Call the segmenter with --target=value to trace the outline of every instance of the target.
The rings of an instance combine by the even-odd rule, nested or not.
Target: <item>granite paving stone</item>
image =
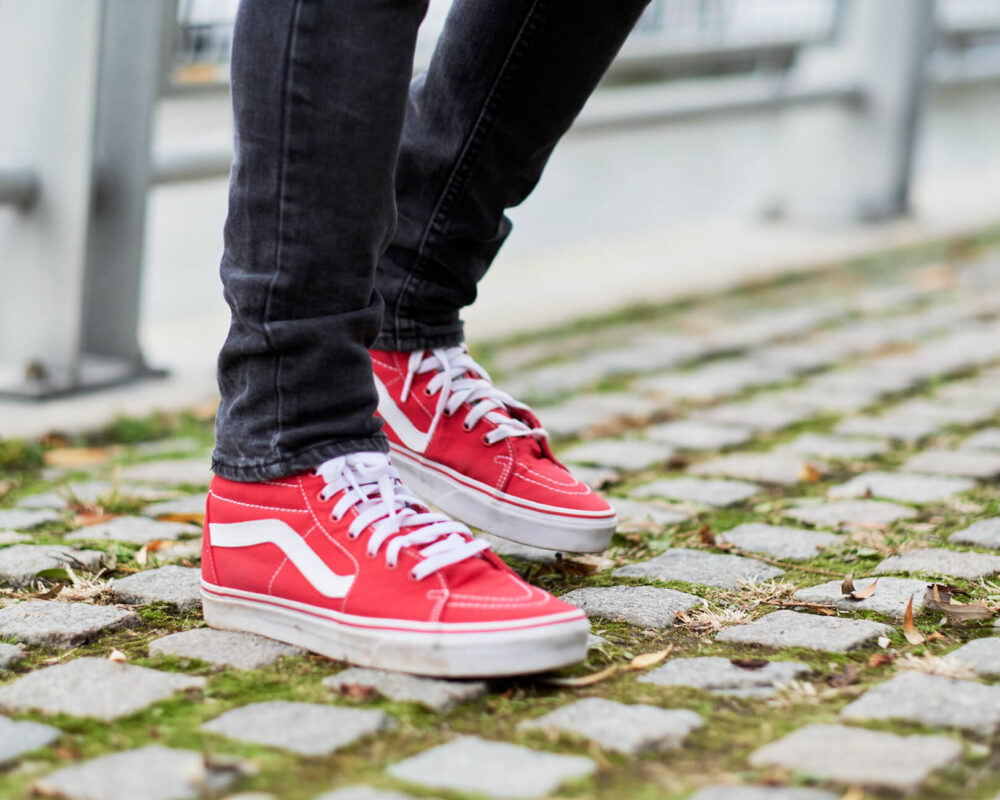
[[[862,410],[878,402],[881,394],[877,388],[871,387],[866,388],[858,387],[847,388],[843,387],[833,391],[826,387],[808,384],[778,391],[768,395],[772,401],[809,409],[815,412],[846,414]]]
[[[841,540],[836,534],[758,523],[744,523],[719,535],[717,539],[722,542],[730,543],[743,550],[771,555],[782,559],[798,561],[811,559],[826,549],[834,546]]]
[[[7,528],[17,530],[25,530],[49,523],[62,521],[62,517],[58,512],[51,510],[31,510],[17,508],[13,509],[0,509],[0,528]]]
[[[570,469],[574,477],[596,491],[615,484],[619,482],[621,478],[620,474],[616,471],[608,467],[602,467],[574,464]]]
[[[773,400],[766,395],[747,402],[731,403],[697,411],[692,418],[726,424],[739,425],[755,431],[777,431],[816,416],[817,411],[803,406],[794,406]]]
[[[627,472],[632,472],[666,464],[673,454],[673,449],[661,443],[636,439],[604,439],[589,441],[560,452],[559,457],[565,463],[603,466]]]
[[[932,449],[923,451],[912,456],[901,467],[902,471],[940,475],[950,475],[984,479],[994,479],[1000,476],[1000,454],[972,451]]]
[[[29,645],[66,649],[77,646],[92,640],[105,631],[130,627],[138,622],[138,617],[133,611],[115,606],[105,606],[44,600],[26,600],[0,609],[0,637],[8,637]]]
[[[921,378],[901,372],[884,370],[878,360],[867,362],[862,366],[848,369],[839,369],[815,377],[809,382],[812,388],[824,389],[833,392],[876,391],[883,396],[893,393],[907,391],[921,384]]]
[[[702,726],[705,721],[697,713],[687,710],[665,709],[643,704],[624,704],[600,698],[584,698],[538,718],[522,722],[518,727],[522,730],[538,729],[546,732],[575,734],[596,743],[601,749],[632,755],[644,752],[661,752],[680,748],[690,732]]]
[[[150,500],[157,500],[173,497],[176,493],[149,487],[105,481],[88,481],[90,482],[70,483],[53,490],[25,497],[18,501],[19,507],[37,509],[64,509],[74,501],[87,504],[98,504],[108,498],[138,498]],[[10,525],[6,527],[18,527]]]
[[[54,727],[30,721],[15,721],[0,715],[0,764],[6,764],[17,759],[24,754],[48,746],[62,735],[62,731]]]
[[[560,557],[560,552],[523,544],[486,533],[478,532],[476,536],[489,542],[493,551],[500,556],[509,557],[536,563],[551,563],[557,561]]]
[[[207,493],[196,493],[175,499],[154,503],[147,506],[141,511],[144,515],[156,518],[160,518],[171,515],[195,517],[204,517],[207,500]]]
[[[144,570],[122,579],[113,580],[110,591],[119,602],[133,604],[168,603],[182,610],[201,607],[201,570],[197,568],[170,565],[152,569]]]
[[[784,509],[784,515],[794,519],[818,526],[837,528],[856,526],[885,526],[899,520],[916,517],[917,513],[914,509],[884,501],[866,500],[838,501]]]
[[[833,499],[873,497],[902,502],[921,504],[947,500],[975,487],[975,481],[966,478],[909,474],[899,474],[890,472],[872,471],[854,477],[845,483],[831,488],[827,495]]]
[[[855,416],[844,419],[833,428],[833,432],[837,434],[881,437],[887,439],[910,443],[918,442],[938,431],[942,426],[930,418],[919,418],[891,412],[881,416]]]
[[[74,800],[177,800],[202,797],[205,790],[222,789],[236,777],[235,771],[208,766],[201,752],[168,748],[158,745],[149,745],[142,748],[114,753],[57,770],[39,779],[35,785],[47,796],[58,796]]]
[[[45,714],[65,714],[73,716],[92,717],[108,721],[131,714],[181,691],[204,688],[207,683],[205,678],[161,671],[95,657],[82,657],[33,671],[0,688],[0,707],[9,712],[38,711]]]
[[[904,553],[890,556],[877,565],[875,571],[880,574],[899,573],[920,573],[932,576],[943,576],[955,578],[976,579],[990,576],[1000,571],[1000,556],[969,552],[956,551],[944,548],[922,548],[908,551]]]
[[[243,670],[256,669],[268,666],[282,657],[302,655],[306,653],[304,649],[253,634],[234,631],[226,631],[210,628],[197,628],[167,635],[149,643],[148,651],[150,656],[169,655],[200,660],[218,666],[228,666]]]
[[[26,657],[27,653],[21,646],[7,643],[0,643],[0,669],[7,669],[21,661]]]
[[[230,738],[283,749],[307,756],[323,756],[349,745],[367,735],[393,728],[396,722],[382,710],[348,708],[308,703],[276,700],[254,703],[226,712],[201,726],[202,730]]]
[[[565,781],[582,778],[593,773],[598,766],[589,758],[538,751],[505,742],[490,741],[470,736],[460,736],[446,744],[438,746],[390,766],[388,774],[397,779],[432,788],[472,793],[501,798],[532,798],[550,794]]]
[[[840,800],[840,796],[829,792],[811,788],[764,786],[715,786],[702,789],[691,796],[688,800]]]
[[[647,429],[644,434],[651,440],[662,442],[680,450],[716,450],[745,443],[753,438],[755,434],[749,428],[731,425],[726,425],[689,419],[681,419],[658,424]]]
[[[442,680],[377,669],[353,667],[323,679],[322,685],[335,691],[341,691],[343,687],[356,685],[373,689],[385,697],[400,702],[409,702],[418,704],[440,713],[448,712],[460,704],[482,697],[488,691],[488,684],[483,681]]]
[[[750,359],[733,359],[722,361],[717,361],[686,371],[680,371],[648,378],[638,384],[640,390],[653,392],[675,398],[687,400],[712,400],[740,393],[745,389],[787,379],[793,373],[789,368],[778,365],[767,365]]]
[[[785,452],[831,459],[867,459],[885,453],[890,449],[888,443],[880,439],[806,433],[776,448],[771,452]]]
[[[946,727],[967,730],[986,736],[994,734],[1000,727],[1000,687],[984,685],[976,682],[917,672],[906,672],[872,688],[841,711],[841,718],[850,721],[863,721],[897,719],[921,724],[930,727]]]
[[[639,486],[630,493],[632,497],[641,499],[655,497],[661,497],[673,500],[692,502],[714,507],[729,507],[761,493],[760,487],[754,484],[740,481],[718,480],[689,477],[680,477],[659,480]]]
[[[917,419],[925,418],[943,425],[977,425],[990,419],[995,415],[996,409],[995,404],[988,402],[967,402],[963,403],[947,399],[941,400],[933,399],[915,398],[900,404],[893,411]]]
[[[712,553],[684,548],[674,548],[646,561],[628,565],[615,570],[613,576],[668,581],[680,581],[697,585],[736,589],[746,583],[752,583],[773,578],[783,574],[783,570],[756,560],[739,556]]]
[[[843,610],[850,611],[869,611],[886,615],[895,618],[902,619],[911,597],[913,598],[913,609],[916,614],[923,606],[926,582],[918,580],[888,577],[880,577],[874,595],[862,600],[853,600],[843,594],[840,579],[801,589],[794,593],[793,598],[806,603],[830,603]],[[868,588],[874,579],[856,579],[855,584],[857,590]]]
[[[714,693],[753,697],[767,697],[797,678],[811,671],[809,666],[800,662],[769,661],[764,666],[742,667],[733,663],[730,659],[718,657],[690,657],[673,659],[638,678],[638,682],[664,686],[680,686],[709,691]]]
[[[942,736],[913,735],[907,736],[838,725],[814,724],[798,730],[755,751],[749,759],[752,766],[780,766],[805,774],[852,785],[883,787],[900,791],[914,791],[934,771],[959,759],[962,749],[958,741]]]
[[[162,522],[139,516],[119,516],[106,522],[81,528],[68,534],[65,538],[72,541],[120,541],[144,544],[159,540],[173,540],[179,537],[200,534],[199,530],[190,524],[177,522]]]
[[[363,785],[353,785],[319,795],[313,800],[419,800],[413,796],[392,790],[378,789]],[[227,798],[227,800],[233,800],[233,798]]]
[[[767,452],[765,453],[734,453],[707,460],[693,465],[688,471],[695,475],[714,475],[760,482],[787,485],[794,485],[804,481],[809,481],[811,469],[820,474],[825,473],[825,466],[817,462],[807,460],[792,454]]]
[[[12,531],[0,531],[0,545],[27,543],[31,543],[36,540],[29,534]]]
[[[208,486],[213,476],[208,458],[200,457],[196,458],[152,461],[121,468],[120,479],[142,483],[148,483],[171,486],[175,485]]]
[[[17,544],[0,549],[0,584],[16,588],[27,586],[43,571],[63,567],[68,564],[72,568],[96,569],[106,557],[105,552],[92,550],[75,550],[69,547],[58,545],[40,545]]]
[[[618,393],[580,395],[557,405],[538,407],[536,411],[546,429],[554,439],[566,439],[586,433],[597,432],[613,427],[622,421],[645,422],[655,415],[667,410],[663,402],[632,394]]]
[[[946,659],[966,666],[972,669],[977,676],[990,678],[1000,676],[1000,637],[985,637],[968,642],[945,656]]]
[[[702,603],[702,599],[696,596],[670,589],[645,586],[629,586],[617,585],[606,587],[589,587],[574,590],[562,595],[561,599],[582,609],[588,616],[627,623],[648,628],[663,628],[675,624],[677,612],[688,610]]]
[[[1000,428],[993,427],[981,430],[969,437],[960,445],[960,449],[964,450],[979,451],[1000,451]]]
[[[967,527],[952,534],[949,538],[949,542],[977,546],[987,548],[1000,549],[1000,517],[992,518],[978,521]]]
[[[783,610],[770,613],[749,624],[738,625],[723,629],[717,636],[718,641],[747,644],[755,644],[776,648],[799,647],[820,651],[845,652],[864,645],[880,636],[889,636],[893,629],[887,625],[871,621],[822,616],[792,611]]]
[[[850,349],[838,341],[818,338],[799,342],[772,345],[752,351],[751,358],[764,364],[772,364],[786,368],[796,373],[812,372],[835,363],[847,357]]]
[[[666,526],[676,524],[690,519],[691,513],[685,510],[677,508],[667,508],[655,504],[616,497],[607,497],[608,502],[613,506],[620,523],[638,523],[651,522],[658,525]]]

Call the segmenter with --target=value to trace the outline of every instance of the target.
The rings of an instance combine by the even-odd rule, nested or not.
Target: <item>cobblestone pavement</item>
[[[211,442],[211,408],[176,417],[124,421],[84,439],[0,444],[0,795],[152,800],[206,796],[240,798],[568,797],[728,800],[851,800],[897,796],[989,800],[1000,796],[1000,629],[996,624],[1000,584],[1000,256],[965,246],[931,255],[886,257],[822,274],[581,325],[552,335],[480,349],[501,385],[535,404],[567,462],[619,503],[621,527],[607,553],[581,558],[496,541],[496,549],[530,579],[581,606],[593,618],[589,661],[559,674],[493,682],[438,681],[345,666],[266,639],[205,629],[198,602],[198,541]]]

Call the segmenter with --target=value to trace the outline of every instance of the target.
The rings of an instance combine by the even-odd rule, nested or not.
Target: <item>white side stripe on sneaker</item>
[[[291,526],[279,519],[261,519],[238,523],[209,523],[209,542],[213,547],[233,548],[248,547],[263,544],[272,544],[278,547],[317,591],[326,597],[335,598],[346,597],[354,581],[354,575],[344,576],[332,571]]]
[[[375,375],[374,380],[378,397],[378,412],[407,448],[418,453],[424,453],[427,449],[433,433],[433,427],[426,432],[420,432],[403,411],[399,408],[382,382]]]

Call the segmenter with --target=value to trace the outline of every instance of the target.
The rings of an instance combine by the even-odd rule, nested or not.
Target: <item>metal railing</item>
[[[0,266],[5,290],[0,296],[0,395],[37,398],[102,386],[149,374],[138,341],[139,284],[147,191],[155,184],[222,176],[229,171],[231,150],[162,153],[151,146],[153,112],[166,87],[224,85],[234,0],[33,0],[19,3],[0,2],[0,74],[17,74],[18,81],[0,81],[0,150],[8,167],[0,166]],[[881,219],[907,210],[913,135],[934,24],[934,0],[655,0],[623,51],[617,69],[664,69],[672,75],[692,68],[725,72],[729,77],[696,85],[657,82],[605,91],[580,119],[579,130],[593,130],[715,113],[765,108],[783,109],[783,152],[796,183],[785,190],[785,211],[790,215]],[[983,29],[995,23],[969,0],[941,0],[937,20],[951,30]],[[424,59],[447,1],[433,4],[421,52]],[[812,110],[817,105],[833,123],[817,130]],[[844,181],[844,164],[852,166],[852,180]]]

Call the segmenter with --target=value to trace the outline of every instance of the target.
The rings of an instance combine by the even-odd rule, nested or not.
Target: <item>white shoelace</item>
[[[467,527],[443,514],[430,512],[401,482],[387,455],[377,452],[362,452],[330,459],[319,466],[315,471],[326,483],[319,497],[325,501],[343,490],[343,496],[333,505],[332,518],[339,521],[350,508],[356,508],[358,515],[348,528],[348,537],[357,539],[368,526],[373,526],[367,545],[367,554],[374,558],[386,541],[385,560],[388,567],[396,567],[400,550],[407,546],[428,545],[417,551],[422,560],[411,571],[412,578],[420,580],[446,567],[475,556],[490,547],[487,541],[473,538]]]
[[[409,358],[407,373],[400,399],[404,403],[409,395],[414,377],[433,371],[437,373],[429,382],[425,390],[430,394],[440,393],[434,418],[428,432],[432,438],[443,415],[454,415],[465,402],[472,407],[463,421],[464,428],[470,432],[483,417],[498,426],[484,436],[489,445],[511,437],[528,437],[547,438],[547,432],[542,428],[532,428],[508,414],[505,407],[529,410],[528,407],[494,386],[488,373],[470,356],[464,344],[447,348],[414,351]]]

